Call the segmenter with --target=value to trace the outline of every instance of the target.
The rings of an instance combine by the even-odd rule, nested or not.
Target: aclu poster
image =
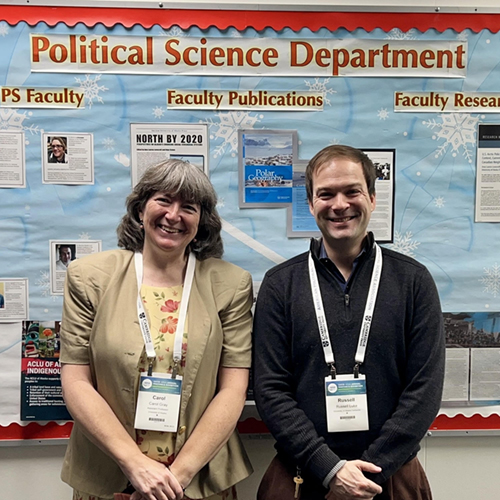
[[[71,420],[71,417],[66,408],[62,395],[59,358],[60,348],[60,340],[59,336],[60,322],[49,322],[23,321],[22,342],[21,403],[21,421]]]

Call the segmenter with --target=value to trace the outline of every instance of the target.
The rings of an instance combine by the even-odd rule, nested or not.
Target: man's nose
[[[341,211],[346,210],[349,206],[349,202],[347,198],[344,194],[340,193],[338,193],[331,201],[331,209],[335,211]]]

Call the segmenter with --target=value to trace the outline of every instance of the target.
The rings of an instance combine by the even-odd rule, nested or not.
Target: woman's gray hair
[[[194,240],[189,245],[189,250],[195,253],[198,260],[202,260],[212,257],[220,258],[223,253],[223,245],[220,233],[222,227],[221,220],[216,210],[217,196],[209,179],[199,168],[189,163],[179,160],[167,160],[147,169],[126,200],[127,211],[117,229],[118,239],[118,246],[133,251],[142,251],[144,243],[144,232],[141,227],[139,214],[144,208],[151,196],[158,192],[164,192],[200,206],[200,220],[198,230]]]

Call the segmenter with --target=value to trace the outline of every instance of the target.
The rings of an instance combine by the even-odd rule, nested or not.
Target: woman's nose
[[[180,213],[181,209],[181,203],[177,201],[172,201],[174,202],[171,202],[167,209],[166,216],[168,218],[174,220],[178,220],[179,218]]]

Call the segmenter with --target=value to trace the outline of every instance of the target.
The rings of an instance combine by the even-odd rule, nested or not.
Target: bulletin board
[[[388,247],[417,259],[428,267],[436,282],[444,311],[500,311],[500,275],[496,245],[490,243],[500,239],[500,224],[474,222],[477,128],[479,123],[500,123],[500,110],[466,109],[462,112],[409,110],[395,111],[395,92],[420,93],[494,92],[500,88],[500,15],[303,12],[217,11],[1,6],[0,11],[0,86],[71,87],[85,95],[84,109],[0,107],[0,130],[24,133],[26,188],[0,188],[0,277],[27,278],[29,285],[29,319],[52,321],[61,319],[62,297],[51,290],[49,262],[50,241],[101,242],[103,250],[116,248],[115,228],[124,212],[124,201],[131,188],[131,123],[164,124],[168,123],[201,124],[207,127],[210,143],[208,172],[219,196],[218,210],[223,220],[224,258],[250,271],[258,284],[270,267],[308,249],[308,239],[286,237],[286,209],[238,208],[238,130],[297,130],[299,159],[306,160],[328,144],[347,144],[363,149],[396,149],[396,182],[393,238]],[[49,37],[121,37],[125,40],[184,40],[221,39],[243,44],[268,39],[286,46],[291,40],[351,42],[360,40],[363,46],[411,47],[421,41],[467,47],[464,74],[412,75],[405,73],[335,75],[331,72],[281,76],[256,70],[245,75],[201,72],[161,74],[136,71],[112,72],[96,64],[94,70],[33,71],[31,39],[33,35]],[[172,109],[167,106],[167,89],[269,92],[273,91],[321,93],[324,97],[323,110],[305,111],[294,109]],[[93,183],[74,185],[42,182],[43,147],[46,135],[92,134]],[[5,422],[0,428],[0,440],[67,438],[72,424]],[[494,406],[486,414],[439,416],[431,429],[500,429],[500,419]],[[0,346],[0,362],[19,346],[20,339]],[[248,433],[259,426],[250,422],[239,424]],[[62,47],[53,49],[57,57],[62,57]]]

